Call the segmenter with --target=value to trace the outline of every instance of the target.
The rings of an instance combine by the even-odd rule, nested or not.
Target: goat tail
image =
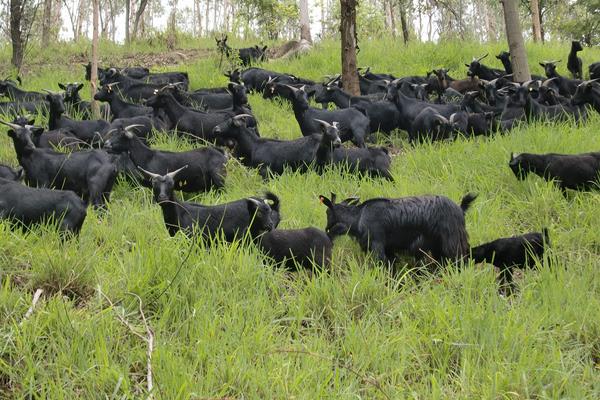
[[[472,193],[467,193],[462,199],[460,205],[461,210],[462,208],[463,214],[467,212],[473,202],[477,197],[479,195]]]
[[[280,200],[278,196],[271,192],[267,191],[265,194],[265,198],[273,203],[270,205],[271,209],[275,211],[279,212],[280,204]]]

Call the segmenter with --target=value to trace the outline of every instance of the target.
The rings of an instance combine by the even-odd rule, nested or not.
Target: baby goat
[[[523,235],[497,239],[491,242],[480,245],[471,249],[471,257],[474,261],[479,263],[484,262],[492,264],[500,269],[499,283],[511,292],[513,283],[513,272],[514,268],[523,268],[532,266],[536,258],[540,259],[545,251],[545,247],[550,246],[550,241],[547,228],[543,228],[542,233],[536,232],[528,233]]]

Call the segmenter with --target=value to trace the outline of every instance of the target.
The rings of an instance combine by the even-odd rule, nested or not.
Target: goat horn
[[[114,86],[119,85],[119,82],[112,82],[114,83],[110,83],[106,85],[107,87],[112,88]]]
[[[131,124],[133,125],[126,126],[124,129],[128,131],[129,130],[133,128],[140,127],[144,127],[144,125],[138,124]]]
[[[294,93],[300,89],[298,89],[290,85],[285,84],[283,85],[293,90]]]
[[[20,125],[8,122],[7,122],[0,120],[0,124],[1,123],[7,126],[8,126],[13,129],[19,129],[24,128],[20,126]]]
[[[43,89],[41,90],[50,94],[54,94],[53,95],[59,94],[58,92],[54,92],[50,90],[46,89]]]
[[[486,53],[486,54],[480,57],[475,59],[474,57],[474,60],[478,62],[479,62],[485,58],[490,54],[488,53]]]
[[[546,87],[547,87],[550,82],[557,79],[557,77],[552,77],[554,78],[547,79],[544,81],[543,82],[541,86]]]
[[[328,122],[323,120],[317,119],[313,119],[322,125],[326,127],[328,127],[333,126]]]
[[[162,176],[159,174],[152,173],[144,169],[139,166],[137,166],[138,169],[147,175],[152,178],[158,178]]]
[[[237,121],[237,119],[248,118],[246,117],[252,118],[253,116],[249,114],[239,114],[232,117],[232,119],[236,119]]]
[[[183,170],[189,167],[186,165],[172,172],[166,174],[166,176],[170,177],[170,178],[174,179],[177,174]]]
[[[587,80],[589,81],[584,81],[578,86],[586,86],[593,83],[600,81],[600,78],[596,78],[597,79]],[[551,78],[554,79],[556,78]]]

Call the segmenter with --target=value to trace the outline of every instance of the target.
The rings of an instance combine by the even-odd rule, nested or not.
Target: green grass
[[[325,210],[316,197],[334,191],[340,196],[400,196],[436,193],[458,200],[469,190],[480,194],[466,218],[471,244],[548,227],[554,247],[535,270],[524,272],[517,295],[507,299],[498,295],[494,270],[488,265],[467,265],[461,272],[449,269],[433,277],[416,276],[410,258],[391,271],[377,264],[346,236],[335,241],[334,263],[328,273],[292,275],[272,266],[253,246],[245,243],[196,245],[181,235],[170,238],[149,190],[118,183],[107,214],[101,217],[90,210],[79,239],[63,244],[50,227],[41,227],[28,233],[14,232],[0,222],[0,397],[64,399],[83,398],[113,399],[146,397],[146,344],[119,321],[119,315],[145,336],[137,296],[154,333],[155,345],[152,361],[155,399],[259,398],[472,399],[482,398],[595,399],[600,398],[600,280],[599,192],[571,193],[568,200],[552,185],[534,176],[518,182],[507,165],[511,151],[578,153],[600,149],[600,115],[594,114],[584,126],[540,124],[525,126],[504,136],[409,146],[401,132],[390,140],[403,151],[393,159],[394,183],[355,178],[332,169],[323,175],[288,173],[267,182],[234,160],[230,161],[225,191],[188,196],[196,201],[214,205],[270,190],[282,197],[282,228],[325,226]],[[449,66],[457,77],[465,74],[464,62],[485,52],[496,54],[506,46],[465,43],[403,45],[389,40],[361,45],[359,64],[400,75],[421,74],[432,67]],[[339,70],[339,49],[335,43],[324,43],[300,60],[270,62],[266,67],[316,79]],[[252,94],[250,101],[264,136],[292,139],[301,135],[288,105],[280,106]],[[83,68],[56,64],[32,68],[24,78],[26,87],[56,89],[56,81],[83,81]],[[217,70],[217,58],[205,58],[162,69],[183,69],[190,72],[192,87],[223,85],[227,80]],[[537,60],[564,57],[569,45],[552,43],[528,48],[533,72],[542,73]],[[16,165],[12,143],[1,128],[0,161]],[[169,149],[189,149],[192,145],[161,135],[154,145]],[[45,294],[30,317],[23,320],[36,289],[43,288]],[[600,59],[600,49],[583,51],[585,63]],[[107,58],[117,60],[127,50],[108,48]]]

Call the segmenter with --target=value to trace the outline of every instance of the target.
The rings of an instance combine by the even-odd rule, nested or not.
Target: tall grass
[[[217,204],[270,190],[282,197],[282,228],[325,226],[325,211],[316,196],[334,191],[340,196],[399,196],[436,193],[458,200],[469,190],[480,194],[466,218],[471,243],[476,244],[500,237],[549,227],[553,248],[534,270],[523,273],[517,294],[509,299],[498,295],[494,270],[486,265],[468,265],[460,271],[450,269],[432,277],[415,273],[412,259],[400,262],[393,271],[377,264],[347,237],[336,240],[332,270],[321,274],[290,274],[274,266],[249,243],[200,245],[180,235],[170,238],[149,190],[119,182],[105,216],[90,210],[79,239],[62,244],[59,236],[46,226],[22,233],[0,222],[0,398],[146,398],[146,344],[118,319],[127,320],[135,331],[145,335],[136,294],[156,337],[152,362],[156,399],[219,398],[420,398],[548,398],[597,399],[600,395],[600,283],[599,192],[570,193],[568,200],[552,185],[534,176],[518,182],[506,165],[511,151],[578,153],[600,148],[600,116],[594,114],[584,126],[536,124],[521,127],[507,135],[410,146],[399,132],[390,142],[402,150],[393,160],[394,183],[354,177],[332,168],[323,175],[288,172],[275,179],[263,182],[258,173],[230,160],[225,191],[185,196],[202,204]],[[407,47],[389,40],[361,45],[360,64],[399,75],[422,74],[433,67],[448,66],[460,77],[472,56],[501,51],[503,44],[484,46],[470,43],[414,44]],[[266,67],[316,79],[339,70],[339,47],[326,41],[302,59],[270,62]],[[291,139],[301,135],[289,106],[265,101],[258,95],[249,96],[263,136]],[[52,64],[35,68],[23,78],[28,89],[56,88],[56,81],[82,81],[83,67]],[[162,69],[189,70],[192,87],[223,85],[227,80],[217,69],[218,59],[209,57]],[[534,61],[563,57],[569,46],[559,43],[528,47],[533,72],[542,72]],[[2,127],[0,139],[0,161],[16,165],[13,147]],[[155,140],[155,147],[182,150],[193,145],[162,135]],[[23,321],[35,289],[43,288],[45,295],[29,318]],[[585,49],[585,62],[600,59],[599,49]],[[117,59],[125,50],[112,47],[106,57]]]

